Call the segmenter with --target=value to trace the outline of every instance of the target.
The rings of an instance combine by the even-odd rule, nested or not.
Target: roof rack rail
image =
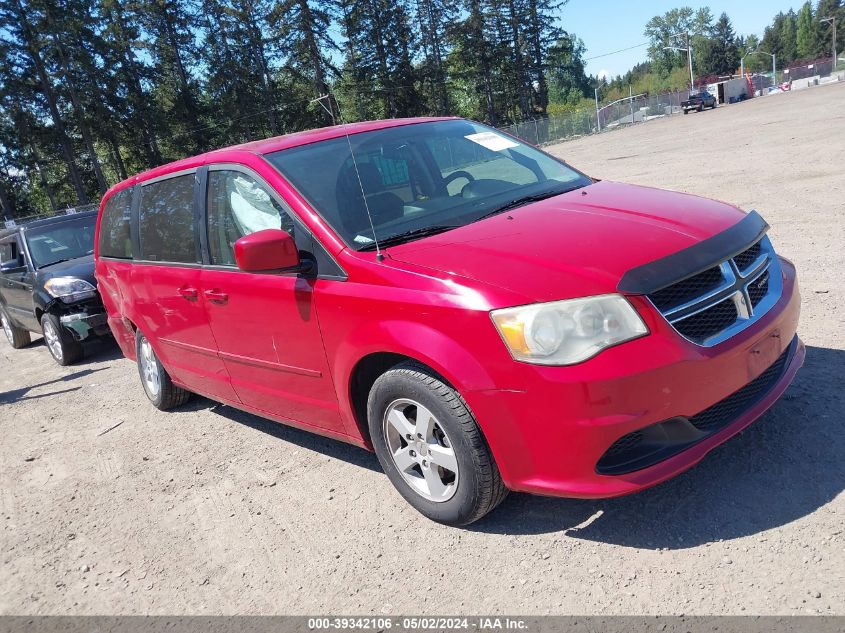
[[[41,213],[28,216],[11,218],[4,218],[4,228],[9,229],[31,221],[66,215],[71,215],[96,210],[98,205],[94,203],[83,205],[58,210],[53,213]]]

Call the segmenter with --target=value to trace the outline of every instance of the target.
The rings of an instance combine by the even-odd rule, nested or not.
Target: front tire
[[[148,398],[156,408],[163,411],[179,406],[187,402],[192,393],[175,385],[157,357],[149,341],[141,331],[136,330],[136,352],[137,364],[143,388]]]
[[[368,420],[371,438],[381,466],[401,495],[419,512],[437,522],[454,526],[467,525],[481,518],[502,502],[508,493],[490,450],[473,416],[462,397],[429,369],[416,362],[408,361],[396,366],[377,378],[370,392],[368,402]]]
[[[31,336],[29,331],[20,328],[14,325],[5,310],[0,307],[0,322],[5,335],[11,346],[15,349],[20,349],[31,343]]]
[[[42,331],[45,343],[51,355],[60,366],[67,366],[72,364],[83,356],[83,348],[80,342],[75,340],[72,335],[61,323],[58,316],[46,313],[41,316]]]

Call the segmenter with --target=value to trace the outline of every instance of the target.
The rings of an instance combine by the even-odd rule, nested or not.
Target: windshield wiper
[[[70,261],[75,258],[63,258],[65,259],[60,259],[46,264],[42,264],[39,268],[42,268],[69,261]]]
[[[382,248],[393,245],[399,244],[428,236],[433,235],[457,228],[462,225],[434,225],[411,230],[394,235],[378,241],[378,245]],[[360,251],[373,250],[376,248],[376,243],[374,242],[359,249]]]
[[[530,203],[543,200],[563,194],[578,188],[579,187],[570,188],[522,196],[511,200],[495,208],[479,217],[475,221],[481,220],[501,213]]]

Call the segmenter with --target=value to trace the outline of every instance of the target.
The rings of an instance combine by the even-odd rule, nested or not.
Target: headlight
[[[66,303],[72,303],[96,296],[96,288],[87,281],[71,277],[56,277],[46,281],[44,285],[45,290],[52,296],[60,299]]]
[[[645,335],[649,331],[640,317],[628,301],[619,294],[605,295],[509,308],[491,311],[491,316],[502,338],[515,360],[544,365],[568,365],[578,363],[594,356],[607,347]]]

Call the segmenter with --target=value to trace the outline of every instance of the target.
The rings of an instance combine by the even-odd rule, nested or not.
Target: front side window
[[[590,184],[591,180],[553,157],[488,127],[468,121],[453,120],[413,124],[364,132],[274,152],[265,156],[336,231],[349,246],[359,250],[373,249],[375,235],[381,243],[390,244],[465,225],[525,202],[561,194]]]
[[[234,243],[243,236],[267,229],[283,229],[295,238],[293,221],[286,211],[269,193],[268,186],[251,176],[239,171],[229,170],[211,170],[208,177],[208,234],[211,263],[217,265],[233,266],[236,264],[234,254]]]
[[[96,218],[93,215],[64,221],[46,226],[27,229],[25,235],[26,242],[34,267],[39,268],[92,254],[94,249],[94,239]]]
[[[9,239],[3,242],[0,242],[0,262],[4,264],[12,262],[16,262],[17,258],[16,248],[16,243],[13,239]]]
[[[99,241],[99,256],[129,259],[133,258],[132,245],[130,234],[130,218],[132,195],[132,189],[128,188],[113,194],[104,205],[100,226]]]
[[[195,175],[192,173],[159,181],[143,186],[141,194],[139,221],[140,258],[145,260],[180,263],[198,263],[194,226],[193,197]]]

